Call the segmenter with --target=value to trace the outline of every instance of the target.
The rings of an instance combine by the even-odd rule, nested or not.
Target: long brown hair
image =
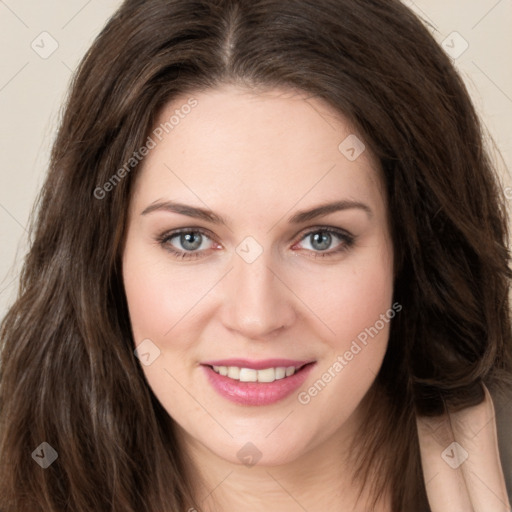
[[[452,63],[416,16],[396,0],[127,0],[108,22],[84,58],[74,78],[52,155],[48,175],[33,213],[31,247],[23,266],[18,297],[2,323],[0,381],[0,507],[3,512],[177,511],[200,506],[193,499],[184,457],[175,438],[173,421],[154,396],[133,353],[133,343],[120,266],[128,206],[137,166],[118,172],[145,143],[160,109],[176,96],[231,83],[254,89],[290,87],[322,99],[352,122],[380,161],[387,189],[396,263],[394,298],[404,309],[392,322],[388,350],[381,369],[366,399],[368,418],[356,444],[355,471],[364,481],[372,469],[378,477],[371,481],[376,497],[389,485],[395,511],[428,511],[414,414],[440,414],[445,407],[460,408],[482,401],[482,382],[493,392],[510,382],[512,343],[508,296],[510,271],[504,198],[494,168],[486,152],[481,127],[466,90]],[[58,459],[45,470],[33,461],[30,454],[45,441],[58,453]],[[105,186],[117,172],[123,178]]]

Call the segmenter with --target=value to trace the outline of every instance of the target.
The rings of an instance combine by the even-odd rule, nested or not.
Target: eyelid
[[[306,228],[297,235],[298,239],[299,240],[312,233],[318,232],[322,231],[341,235],[342,234],[348,237],[355,238],[354,235],[345,229],[337,227],[325,225],[317,225]]]

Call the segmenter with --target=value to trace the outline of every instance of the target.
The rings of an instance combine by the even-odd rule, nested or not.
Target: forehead
[[[293,90],[275,89],[262,92],[255,92],[233,86],[224,86],[220,88],[177,97],[160,112],[153,131],[156,146],[147,155],[137,178],[135,200],[147,202],[167,198],[226,205],[240,207],[250,212],[254,209],[280,210],[300,201],[301,208],[319,201],[350,199],[384,203],[378,163],[368,147],[354,160],[353,156],[361,151],[362,137],[356,134],[345,118],[321,100]]]

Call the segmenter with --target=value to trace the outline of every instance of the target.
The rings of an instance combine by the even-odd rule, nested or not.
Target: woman
[[[0,394],[0,506],[3,511],[123,511],[339,510],[374,511],[509,510],[497,441],[492,398],[510,387],[512,341],[508,297],[510,272],[503,198],[494,170],[483,147],[480,126],[464,86],[450,62],[415,16],[397,1],[322,0],[198,1],[125,1],[94,43],[77,72],[54,148],[21,281],[20,295],[3,322]]]

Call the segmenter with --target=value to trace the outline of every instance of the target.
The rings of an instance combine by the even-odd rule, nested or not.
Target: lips
[[[290,395],[302,385],[315,365],[315,361],[301,361],[286,359],[271,359],[256,361],[251,361],[244,359],[225,359],[205,362],[201,365],[211,386],[219,395],[236,404],[250,406],[261,406],[273,404],[284,399]],[[222,375],[217,372],[219,367],[230,368],[236,367],[246,369],[251,372],[273,368],[280,368],[284,367],[295,369],[293,373],[289,371],[287,376],[271,382],[248,381],[241,381],[227,375]]]

